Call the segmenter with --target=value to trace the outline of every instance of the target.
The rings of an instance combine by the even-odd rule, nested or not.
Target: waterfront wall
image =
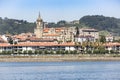
[[[109,55],[47,55],[33,56],[0,56],[0,62],[56,62],[71,61],[109,61],[112,60],[110,61],[116,60],[114,61],[120,60],[120,55],[111,55],[107,54]]]

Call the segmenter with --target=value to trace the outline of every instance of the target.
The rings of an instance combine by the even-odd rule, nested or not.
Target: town
[[[9,53],[38,53],[36,52],[43,53],[43,52],[40,51],[44,51],[44,53],[58,53],[61,51],[64,51],[60,53],[68,53],[70,50],[72,54],[78,53],[103,53],[101,54],[110,53],[119,53],[120,51],[120,43],[114,41],[114,37],[110,35],[109,36],[101,37],[98,30],[91,28],[81,28],[73,26],[73,27],[64,27],[51,28],[47,28],[44,23],[39,13],[38,19],[36,21],[36,26],[34,30],[34,33],[22,33],[18,35],[1,35],[0,38],[0,53],[4,54]],[[46,51],[48,52],[45,52]]]

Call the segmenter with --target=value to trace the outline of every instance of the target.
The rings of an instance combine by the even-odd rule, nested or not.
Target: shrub
[[[38,52],[39,54],[43,54],[43,51],[39,50]]]
[[[61,52],[62,51],[58,50],[57,49],[56,54],[61,54]]]
[[[76,51],[78,50],[74,50],[74,54],[80,54]]]
[[[50,53],[46,50],[45,49],[44,54],[48,54]]]
[[[33,53],[30,49],[28,52],[29,55],[32,55]]]
[[[99,50],[97,50],[97,49],[92,52],[95,54],[99,54],[100,53]]]
[[[69,51],[67,50],[66,49],[65,54],[69,54]]]
[[[54,54],[54,53],[51,49],[50,54]]]
[[[71,54],[75,54],[74,51],[70,51],[69,53]]]
[[[27,53],[26,49],[24,52],[23,50],[23,54],[27,54]]]
[[[36,50],[35,49],[34,54],[38,54],[39,52],[40,51]]]
[[[88,50],[87,53],[90,54],[93,52],[90,50]]]
[[[113,54],[115,52],[112,50],[110,50],[110,53]]]
[[[99,50],[100,54],[105,54],[106,52],[106,50],[102,49]]]

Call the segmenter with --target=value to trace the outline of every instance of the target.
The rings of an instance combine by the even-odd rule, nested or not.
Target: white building
[[[94,42],[99,39],[99,32],[97,30],[93,29],[79,29],[79,35],[75,36],[75,42],[82,42],[80,43],[87,41]]]
[[[113,36],[106,36],[105,39],[106,37],[106,42],[113,42],[114,38]]]

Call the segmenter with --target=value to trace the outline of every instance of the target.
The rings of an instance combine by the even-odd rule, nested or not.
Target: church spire
[[[36,23],[36,27],[34,31],[36,32],[34,32],[37,38],[42,38],[43,30],[44,23],[40,15],[40,13],[39,11],[38,17]]]
[[[37,21],[42,21],[40,13],[40,11],[38,17]]]
[[[41,16],[39,11],[39,15],[38,18],[41,19]]]

